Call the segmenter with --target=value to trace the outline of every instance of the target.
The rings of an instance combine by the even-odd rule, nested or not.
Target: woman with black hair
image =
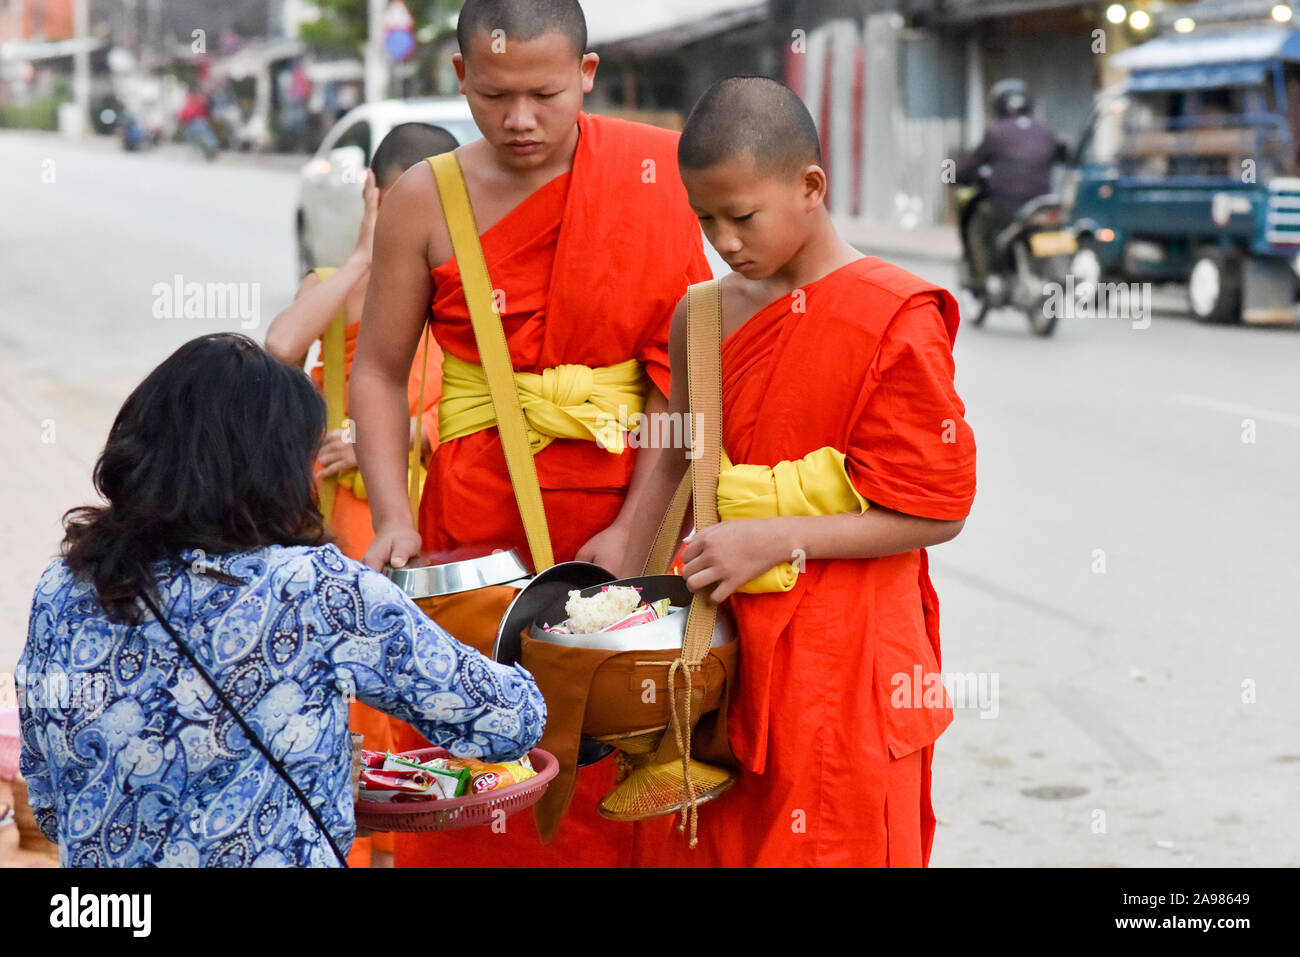
[[[325,431],[324,405],[309,379],[244,336],[217,333],[185,343],[138,386],[119,411],[93,477],[107,504],[69,510],[62,556],[49,565],[36,587],[25,648],[18,666],[24,773],[38,824],[59,849],[62,866],[338,866],[354,838],[348,703],[351,696],[414,725],[426,738],[458,755],[505,760],[535,746],[545,725],[545,704],[529,673],[490,661],[434,625],[389,579],[342,555],[327,539],[313,496],[312,463]]]

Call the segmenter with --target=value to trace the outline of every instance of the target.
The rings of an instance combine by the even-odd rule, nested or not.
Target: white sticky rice
[[[571,590],[565,608],[569,618],[569,630],[575,634],[593,634],[619,621],[636,610],[641,602],[640,592],[630,586],[611,586],[593,595],[584,598],[578,590]]]

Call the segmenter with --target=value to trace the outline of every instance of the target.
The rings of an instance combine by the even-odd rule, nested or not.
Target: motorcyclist
[[[216,155],[219,145],[209,119],[209,98],[197,89],[191,88],[177,116],[177,122],[184,132],[186,141],[200,148],[207,159],[211,159]]]
[[[983,186],[983,196],[970,214],[966,236],[971,268],[971,288],[981,296],[992,264],[994,236],[1026,201],[1050,192],[1051,169],[1065,150],[1054,134],[1032,116],[1033,104],[1026,84],[1019,79],[1007,78],[994,85],[989,94],[994,119],[980,144],[959,161],[955,176],[957,184]]]

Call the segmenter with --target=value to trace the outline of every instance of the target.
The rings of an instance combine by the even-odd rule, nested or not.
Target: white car
[[[314,267],[339,265],[354,248],[363,210],[361,186],[373,152],[390,130],[406,122],[423,122],[443,127],[462,144],[481,137],[466,102],[461,96],[404,100],[389,100],[360,105],[343,116],[327,134],[313,157],[302,169],[296,227],[300,278]]]

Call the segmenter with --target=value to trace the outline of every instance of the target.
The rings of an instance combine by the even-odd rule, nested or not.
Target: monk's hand
[[[716,603],[720,603],[743,586],[783,562],[790,560],[791,552],[770,519],[734,519],[697,530],[689,537],[682,550],[683,576],[692,592],[713,587],[709,597]]]
[[[317,457],[319,468],[316,474],[318,479],[326,477],[357,466],[355,446],[344,429],[335,429],[328,432]]]
[[[404,525],[398,524],[383,526],[376,530],[375,538],[363,557],[363,564],[377,571],[382,571],[386,564],[396,568],[404,567],[411,558],[418,555],[422,544],[421,535],[410,523]]]
[[[363,213],[357,241],[352,256],[369,263],[372,258],[374,231],[377,220],[379,202],[378,191],[374,172],[367,169],[363,185]]]
[[[575,554],[575,560],[592,563],[602,568],[620,575],[628,558],[627,553],[631,528],[626,522],[616,522],[588,540]]]

